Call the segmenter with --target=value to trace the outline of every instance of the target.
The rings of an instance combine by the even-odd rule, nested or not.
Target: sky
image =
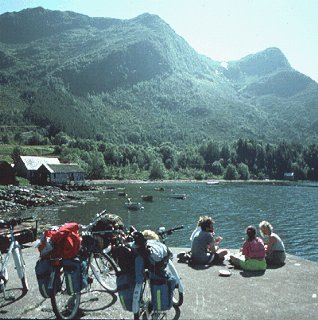
[[[197,52],[205,55],[217,61],[226,61],[237,60],[247,55],[258,52],[270,47],[278,47],[286,57],[293,68],[305,74],[318,82],[318,0],[0,0],[0,14],[40,6],[46,9],[77,12],[93,17],[108,17],[122,19],[130,19],[146,12],[160,16],[178,34],[184,38]]]

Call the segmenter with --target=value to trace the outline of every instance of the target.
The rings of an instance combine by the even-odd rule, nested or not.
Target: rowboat
[[[206,184],[209,185],[215,185],[219,184],[219,181],[207,181]]]
[[[151,195],[142,195],[141,197],[143,201],[145,201],[152,202],[153,200],[153,196]]]
[[[186,194],[173,194],[169,196],[171,197],[169,198],[180,199],[185,200],[186,198]]]
[[[144,208],[141,203],[137,202],[129,202],[125,203],[125,204],[128,210],[133,210],[135,211],[139,210],[143,210]]]

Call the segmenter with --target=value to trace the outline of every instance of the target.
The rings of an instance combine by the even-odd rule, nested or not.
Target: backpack
[[[161,242],[157,240],[147,240],[147,266],[151,271],[155,272],[156,270],[159,271],[165,269],[171,256],[172,256],[172,253],[166,245]]]
[[[74,222],[70,222],[64,224],[57,229],[53,228],[44,232],[40,239],[40,243],[38,247],[39,252],[41,257],[71,259],[77,256],[80,250],[81,243],[81,239],[79,233],[79,224]]]
[[[120,245],[114,248],[112,252],[113,255],[120,269],[120,274],[129,274],[134,275],[135,273],[135,259],[137,254],[136,250],[127,244],[128,245]]]
[[[124,225],[123,221],[121,217],[117,215],[108,213],[110,214],[107,214],[103,215],[103,217],[98,220],[92,228],[92,232],[105,231],[119,230],[123,230],[124,229]],[[106,234],[108,233],[99,235],[104,241],[104,245],[103,243],[104,248],[108,246],[111,242],[113,237],[112,233]]]

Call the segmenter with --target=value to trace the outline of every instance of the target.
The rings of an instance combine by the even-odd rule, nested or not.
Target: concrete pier
[[[180,308],[172,308],[166,315],[165,319],[241,319],[272,319],[303,319],[318,319],[318,264],[288,254],[285,266],[274,269],[267,269],[265,273],[247,272],[237,269],[230,269],[227,261],[222,265],[213,266],[206,269],[190,267],[186,264],[177,263],[176,258],[174,258],[175,265],[183,280],[185,286],[184,303]],[[17,276],[11,259],[10,264],[8,288],[8,292],[16,298],[11,301],[4,301],[0,292],[0,319],[55,319],[49,299],[43,299],[38,290],[34,269],[38,254],[37,250],[31,247],[23,250],[23,254],[27,265],[27,276],[30,288],[26,295],[22,295],[21,283]],[[133,314],[123,310],[117,297],[106,292],[96,285],[91,291],[82,293],[80,319],[133,319]],[[231,270],[231,276],[223,277],[218,274],[221,269]],[[172,248],[175,255],[184,249]]]

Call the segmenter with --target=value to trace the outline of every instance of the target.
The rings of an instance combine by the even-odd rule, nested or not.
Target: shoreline
[[[173,183],[197,183],[202,184],[213,185],[231,183],[238,183],[271,184],[284,184],[288,185],[298,183],[318,183],[315,181],[310,181],[306,180],[302,181],[277,180],[233,180],[215,179],[199,180],[191,179],[169,180],[142,180],[134,179],[130,180],[128,179],[118,180],[103,179],[99,180],[85,180],[85,183],[89,185],[94,186],[110,184],[131,184],[135,183],[142,184],[161,184],[168,183],[166,184]]]

